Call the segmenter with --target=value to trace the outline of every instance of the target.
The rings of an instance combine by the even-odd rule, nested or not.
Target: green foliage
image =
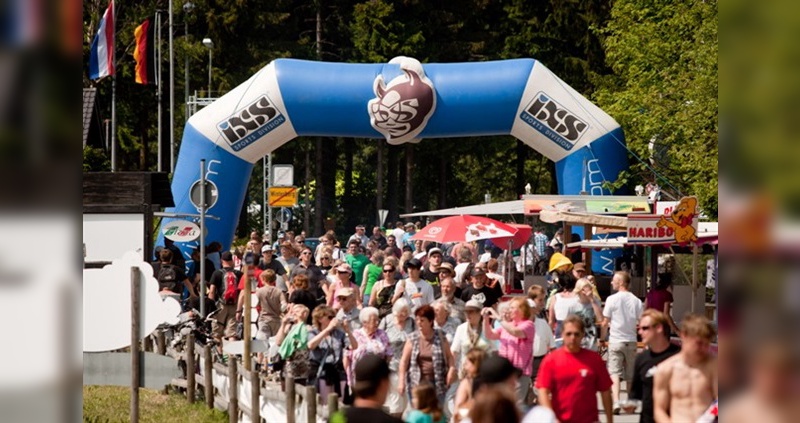
[[[89,172],[110,171],[110,161],[104,150],[104,149],[87,146],[83,148],[83,172]]]
[[[673,196],[696,195],[701,205],[712,218],[717,216],[718,105],[717,100],[717,4],[715,0],[699,2],[685,0],[674,2],[654,0],[619,0],[614,2],[611,19],[604,32],[607,58],[615,74],[600,80],[600,88],[594,93],[598,105],[619,121],[626,133],[629,148],[647,163],[634,162],[629,180],[632,185],[654,181]],[[652,139],[666,148],[670,160],[651,163],[648,145]]]

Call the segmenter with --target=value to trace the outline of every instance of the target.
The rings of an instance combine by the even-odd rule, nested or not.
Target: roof
[[[96,88],[83,88],[83,121],[82,119],[83,126],[83,146],[85,147],[87,143],[88,135],[95,102],[96,94]]]
[[[606,215],[649,214],[651,212],[647,197],[631,196],[599,196],[577,195],[524,195],[520,200],[474,205],[407,214],[403,214],[399,217],[434,216],[444,216],[470,214],[475,215],[494,215],[517,214],[533,215],[545,210]]]

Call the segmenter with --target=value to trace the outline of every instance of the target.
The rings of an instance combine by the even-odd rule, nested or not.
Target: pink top
[[[331,285],[331,289],[333,289],[333,299],[331,307],[335,309],[339,309],[340,307],[339,302],[337,297],[338,291],[344,288],[351,288],[354,292],[358,290],[358,286],[357,286],[351,282],[348,282],[348,286],[342,286],[341,281],[336,281]]]
[[[514,336],[505,330],[502,326],[494,330],[495,334],[499,334],[500,338],[500,347],[498,352],[500,356],[507,358],[516,368],[522,370],[524,376],[532,376],[533,341],[535,336],[535,326],[533,322],[529,320],[522,320],[511,323],[517,328],[523,331],[524,336],[520,338]]]

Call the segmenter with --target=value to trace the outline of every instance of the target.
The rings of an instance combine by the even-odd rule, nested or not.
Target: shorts
[[[383,407],[391,414],[397,414],[401,413],[406,409],[407,403],[405,394],[399,394],[397,391],[397,387],[399,383],[399,377],[397,372],[391,372],[389,378],[390,386],[386,400]]]
[[[628,382],[632,381],[637,344],[634,340],[629,342],[619,342],[609,343],[608,354],[607,367],[610,375],[621,377]]]
[[[271,323],[263,322],[258,322],[258,330],[255,335],[255,339],[259,340],[266,341],[277,334],[279,326],[280,321],[270,322]]]
[[[236,332],[236,304],[222,304],[220,311],[215,315],[216,319],[212,323],[212,333],[215,338],[231,338],[235,336]]]

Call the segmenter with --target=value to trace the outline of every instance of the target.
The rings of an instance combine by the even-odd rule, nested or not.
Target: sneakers
[[[618,403],[614,403],[613,406],[612,411],[614,415],[620,415],[621,409],[620,404]]]

